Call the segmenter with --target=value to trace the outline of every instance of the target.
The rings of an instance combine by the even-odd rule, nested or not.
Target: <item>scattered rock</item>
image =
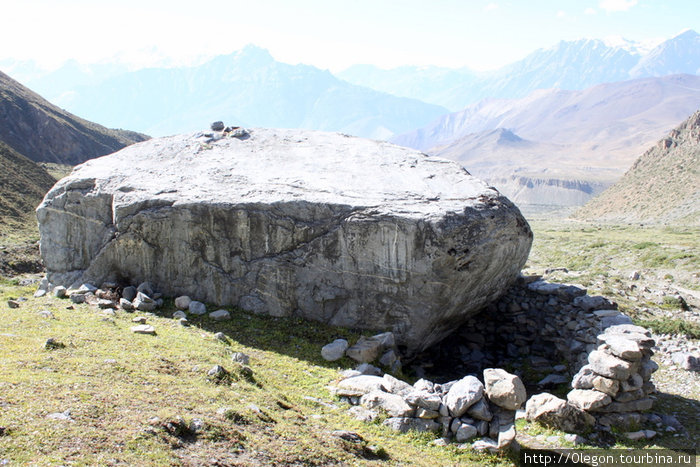
[[[150,325],[142,324],[135,326],[131,327],[131,332],[139,334],[141,334],[156,335],[156,331],[154,326]]]
[[[210,127],[212,131],[223,131],[225,127],[224,123],[221,121],[216,121],[211,124]]]
[[[187,317],[185,312],[181,310],[178,310],[174,312],[172,316],[173,319],[182,319]]]
[[[332,342],[322,347],[321,352],[322,357],[327,361],[336,361],[340,359],[345,355],[345,351],[347,350],[349,345],[347,340],[343,339],[337,339]]]
[[[136,298],[138,292],[136,288],[132,286],[126,286],[122,291],[122,298],[123,298],[131,302],[132,301]]]
[[[55,297],[60,298],[65,298],[66,296],[67,291],[66,287],[62,286],[57,286],[53,289],[53,293]]]
[[[249,356],[244,353],[240,352],[234,352],[231,357],[232,361],[235,362],[239,363],[242,365],[249,365],[249,360],[250,362]]]
[[[55,420],[68,421],[74,421],[71,416],[71,410],[69,409],[62,412],[51,413],[47,415],[46,414],[46,418]]]
[[[8,307],[11,308],[15,309],[20,307],[20,303],[16,300],[8,300],[7,303]]]
[[[46,350],[54,350],[63,348],[67,347],[65,345],[54,338],[48,338],[45,342],[43,348]]]
[[[190,313],[196,315],[203,315],[207,312],[205,304],[198,301],[191,301],[188,308],[189,312]]]
[[[146,324],[147,320],[147,317],[141,316],[136,317],[132,318],[132,322],[142,324]]]
[[[189,296],[179,296],[175,298],[175,306],[180,310],[188,310],[190,305],[192,301]]]
[[[213,312],[209,313],[209,318],[214,320],[217,321],[222,321],[231,319],[231,317],[230,312],[224,309],[220,309]]]

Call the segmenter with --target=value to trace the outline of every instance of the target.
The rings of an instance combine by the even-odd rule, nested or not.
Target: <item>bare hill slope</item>
[[[586,205],[576,213],[576,217],[597,220],[685,223],[700,224],[700,109],[693,115],[642,155],[618,182]]]
[[[114,152],[132,143],[149,139],[146,135],[124,130],[113,130],[77,117],[59,108],[0,71],[0,140],[21,154],[34,161],[75,165],[90,159]]]

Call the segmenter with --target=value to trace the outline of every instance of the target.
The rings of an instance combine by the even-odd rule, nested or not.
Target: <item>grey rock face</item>
[[[396,343],[418,351],[439,340],[508,289],[527,259],[533,235],[517,208],[497,191],[471,176],[457,164],[386,143],[321,132],[254,129],[247,139],[224,138],[205,145],[193,136],[177,136],[151,140],[79,166],[48,193],[38,210],[42,255],[52,284],[117,281],[121,278],[150,283],[159,291],[170,296],[186,295],[222,306],[234,305],[253,312],[282,316],[297,314],[334,325],[394,331]]]

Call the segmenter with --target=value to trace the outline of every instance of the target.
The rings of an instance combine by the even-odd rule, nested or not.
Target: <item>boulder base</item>
[[[147,281],[169,296],[184,295],[223,306],[234,305],[253,312],[279,316],[298,315],[336,325],[394,332],[398,344],[417,351],[435,342],[507,290],[527,259],[533,235],[516,206],[455,163],[386,143],[328,133],[294,130],[254,129],[247,138],[177,136],[150,140],[80,165],[49,192],[38,209],[42,255],[51,283],[66,286],[107,281],[136,284]]]

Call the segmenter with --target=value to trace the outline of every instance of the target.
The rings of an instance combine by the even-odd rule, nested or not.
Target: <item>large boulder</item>
[[[329,133],[295,130],[254,129],[244,138],[184,135],[150,140],[80,165],[49,192],[37,211],[40,227],[42,256],[51,282],[58,285],[127,281],[133,284],[148,281],[165,295],[185,295],[222,306],[234,305],[250,311],[278,316],[296,315],[346,327],[393,331],[399,344],[418,351],[439,340],[507,290],[526,261],[533,236],[525,219],[510,201],[454,163],[391,144]]]

